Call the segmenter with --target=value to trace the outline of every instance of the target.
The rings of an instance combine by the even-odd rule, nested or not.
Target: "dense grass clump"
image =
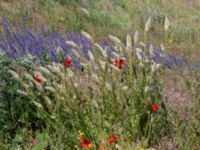
[[[63,51],[57,51],[61,61],[56,63],[52,63],[44,66],[40,66],[34,70],[24,70],[22,74],[18,74],[13,71],[9,71],[21,86],[17,91],[23,101],[21,105],[25,106],[22,112],[16,113],[27,114],[19,116],[20,124],[32,130],[40,130],[44,132],[51,148],[61,149],[63,146],[71,149],[78,143],[79,139],[78,132],[83,132],[85,137],[89,138],[95,149],[99,147],[102,141],[106,141],[107,137],[113,134],[117,137],[118,146],[122,147],[126,147],[129,142],[139,139],[143,141],[145,146],[155,144],[164,135],[170,130],[170,121],[168,117],[166,108],[161,93],[159,75],[160,64],[156,64],[153,60],[149,60],[141,48],[136,48],[135,55],[132,55],[132,49],[131,38],[128,34],[126,46],[119,39],[110,35],[111,40],[114,41],[114,46],[118,47],[116,52],[112,52],[114,61],[108,54],[106,48],[104,49],[93,40],[88,33],[83,32],[83,34],[95,47],[94,52],[88,51],[89,60],[79,55],[80,48],[75,43],[68,41],[74,48],[73,52],[80,61],[81,69],[72,67],[73,59],[69,57],[64,57]],[[157,133],[157,128],[162,129]],[[106,144],[109,147],[114,147],[112,145]],[[57,144],[57,138],[61,139]],[[123,143],[124,140],[128,140],[127,143]]]

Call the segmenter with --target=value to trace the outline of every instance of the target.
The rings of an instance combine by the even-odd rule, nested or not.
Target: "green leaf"
[[[40,132],[36,133],[36,139],[40,140],[39,141],[39,143],[38,144],[34,146],[32,150],[42,150],[42,149],[47,147],[48,146],[48,142],[47,141],[44,133],[38,133]]]
[[[32,150],[41,150],[47,147],[48,146],[48,142],[46,141],[42,141],[44,142],[41,142],[33,147]]]
[[[23,139],[23,137],[21,135],[17,134],[16,133],[14,140],[13,138],[13,143],[21,143]]]

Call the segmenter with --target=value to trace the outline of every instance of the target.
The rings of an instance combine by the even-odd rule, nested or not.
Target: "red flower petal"
[[[80,140],[80,147],[83,148],[87,149],[91,148],[92,144],[87,138],[83,137],[81,137]]]
[[[72,67],[71,66],[72,59],[68,57],[66,59],[65,57],[64,63],[65,61],[65,66],[68,68]]]
[[[36,82],[41,83],[43,81],[40,79],[38,74],[36,74],[35,79]]]
[[[153,111],[157,112],[159,109],[158,105],[157,104],[153,104],[151,107]]]
[[[121,59],[117,59],[117,57],[114,61],[114,65],[120,69],[122,69],[124,65],[124,60],[120,58]]]
[[[114,135],[110,135],[108,138],[108,142],[111,144],[117,141],[117,137]]]

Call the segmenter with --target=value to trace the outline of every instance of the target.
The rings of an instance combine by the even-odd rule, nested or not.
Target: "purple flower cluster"
[[[164,62],[167,67],[171,69],[171,68],[176,67],[182,67],[186,65],[186,63],[180,58],[176,56],[172,55],[168,53],[167,52]],[[150,59],[153,59],[156,63],[160,64],[163,63],[163,57],[160,57],[163,55],[163,51],[161,49],[160,47],[160,49],[156,49],[154,52],[154,55],[156,55],[152,58]]]
[[[74,41],[77,45],[81,46],[83,51],[87,58],[86,52],[88,49],[92,49],[90,42],[80,33],[74,33],[76,34],[69,33],[68,36],[64,36],[55,32],[51,31],[49,32],[44,28],[46,27],[41,27],[41,29],[39,32],[35,31],[25,28],[24,24],[22,21],[20,28],[18,24],[12,25],[4,16],[2,22],[0,22],[0,28],[3,30],[0,30],[0,51],[4,52],[9,57],[14,59],[22,57],[28,54],[30,54],[39,58],[43,57],[42,56],[42,53],[48,53],[51,57],[52,61],[57,61],[57,54],[56,50],[58,46],[62,48],[66,55],[72,55],[70,49],[71,51],[71,46],[70,46],[66,44],[66,40]]]
[[[15,59],[25,56],[28,54],[30,54],[39,58],[42,59],[43,53],[48,53],[52,61],[58,61],[57,52],[56,53],[57,47],[61,47],[63,50],[66,56],[70,56],[73,60],[74,64],[79,64],[79,62],[77,58],[73,55],[72,50],[71,52],[72,47],[66,44],[66,40],[72,41],[78,45],[81,49],[81,50],[77,51],[81,54],[80,55],[85,57],[89,60],[88,54],[88,50],[92,51],[93,53],[93,47],[91,43],[80,33],[70,33],[66,36],[60,34],[53,31],[48,32],[45,28],[44,26],[40,28],[40,31],[36,30],[38,29],[32,30],[28,29],[25,27],[23,19],[22,18],[21,25],[21,26],[15,23],[16,24],[11,24],[9,20],[4,17],[0,23],[0,51],[4,53],[9,57]],[[181,60],[181,59],[169,54],[168,53],[166,58],[165,63],[168,68],[172,68],[175,65],[179,67],[184,66],[185,63]],[[162,52],[161,50],[155,50],[155,56],[153,59],[158,63],[162,63],[163,58],[159,57]],[[104,44],[102,44],[103,47],[108,46],[105,42]],[[110,46],[109,50],[111,51],[114,49]]]

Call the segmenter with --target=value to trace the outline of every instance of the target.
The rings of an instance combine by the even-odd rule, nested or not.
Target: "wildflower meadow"
[[[80,150],[84,149],[99,150],[200,150],[200,99],[199,44],[199,20],[200,14],[198,10],[200,6],[198,1],[182,0],[173,1],[157,0],[153,1],[147,0],[142,1],[134,0],[48,0],[21,0],[16,0],[0,1],[0,134],[0,150]]]

